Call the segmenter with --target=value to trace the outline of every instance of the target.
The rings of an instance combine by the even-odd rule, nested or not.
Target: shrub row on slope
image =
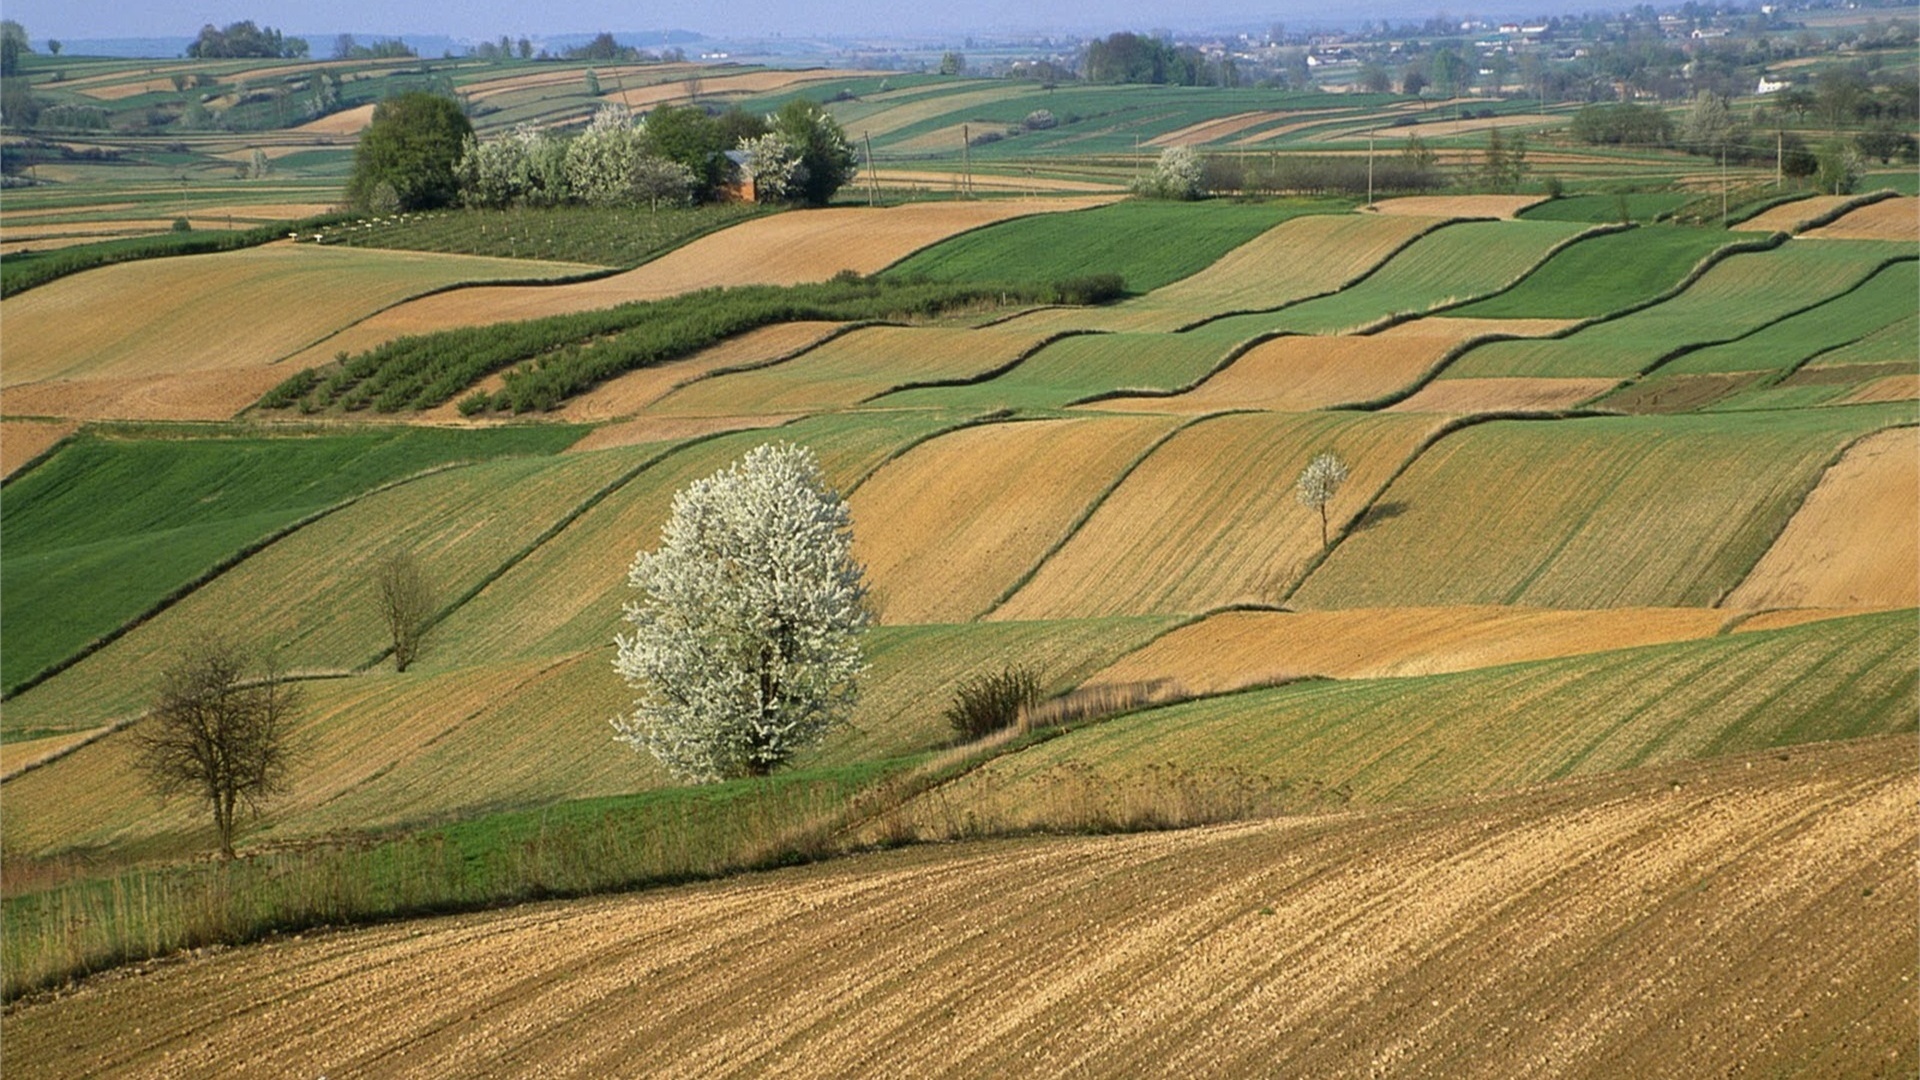
[[[844,276],[829,282],[794,286],[750,286],[709,289],[656,301],[637,302],[597,311],[401,338],[341,362],[325,375],[313,368],[291,377],[263,398],[261,407],[312,412],[330,408],[390,412],[439,406],[487,375],[507,368],[502,389],[473,393],[460,402],[467,414],[496,410],[520,413],[553,409],[564,400],[624,372],[682,357],[733,335],[776,322],[812,320],[845,321],[922,318],[978,305],[1100,302],[1118,295],[1124,284],[1115,276],[1101,276],[1037,285],[894,283]]]

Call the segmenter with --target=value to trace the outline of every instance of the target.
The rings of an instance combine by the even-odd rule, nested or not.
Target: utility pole
[[[1368,134],[1368,183],[1367,206],[1370,210],[1374,204],[1374,144],[1376,129],[1370,128]]]
[[[867,160],[867,169],[869,180],[870,206],[877,206],[877,176],[874,171],[870,132],[863,131],[863,139],[865,144]]]
[[[1776,135],[1776,175],[1775,186],[1780,187],[1783,183],[1783,132],[1777,130]]]
[[[963,191],[966,197],[972,198],[973,193],[970,160],[970,126],[963,123]]]
[[[1726,228],[1728,215],[1728,194],[1727,179],[1726,156],[1727,151],[1724,141],[1721,151],[1722,209],[1722,227]]]

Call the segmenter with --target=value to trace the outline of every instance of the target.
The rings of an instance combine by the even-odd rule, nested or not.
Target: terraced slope
[[[1235,343],[1207,333],[1153,333],[1127,332],[1067,336],[1051,342],[1003,374],[967,385],[928,387],[889,394],[872,402],[877,407],[938,407],[976,409],[1046,410],[1126,390],[1175,389],[1201,379],[1228,355]],[[1006,324],[1010,329],[1028,325],[1029,320],[1019,319]]]
[[[1194,389],[1174,396],[1113,398],[1095,405],[1100,409],[1144,410],[1191,414],[1246,408],[1299,411],[1375,400],[1408,388],[1462,344],[1477,338],[1499,335],[1523,336],[1552,333],[1568,325],[1563,320],[1486,320],[1433,317],[1408,321],[1373,335],[1281,336],[1255,345]]]
[[[1805,235],[1809,238],[1882,240],[1920,242],[1920,198],[1908,196],[1877,201],[1850,212],[1831,224],[1808,231]]]
[[[865,566],[880,615],[890,624],[961,622],[982,614],[1053,548],[1134,460],[1174,427],[1172,418],[1114,417],[994,424],[956,432],[921,445],[880,469],[849,501],[858,522],[853,555]]]
[[[1453,316],[1491,318],[1590,318],[1606,315],[1651,299],[1681,282],[1696,265],[1715,250],[1740,240],[1722,231],[1659,225],[1593,236],[1560,250],[1510,291],[1451,310]]]
[[[12,1068],[111,1075],[593,1076],[649,1061],[672,1075],[1058,1073],[1113,1075],[1363,1075],[1383,1066],[1418,1075],[1595,1077],[1687,1071],[1845,1075],[1908,1074],[1916,1067],[1912,978],[1916,780],[1902,742],[1872,741],[1566,784],[1440,806],[1147,835],[914,848],[733,882],[290,939],[92,983],[67,998],[24,1006],[7,1017]]]
[[[1127,788],[1151,789],[1154,773],[1187,777],[1197,796],[1238,792],[1249,804],[1311,809],[1328,798],[1354,805],[1431,801],[1561,779],[1817,742],[1915,732],[1920,653],[1908,611],[1434,676],[1306,683],[1194,701],[1101,722],[997,759],[928,796],[913,818],[925,824],[934,805],[968,807],[984,821],[1018,827],[1080,797],[1117,811]]]
[[[1914,298],[1920,295],[1920,260],[1907,260],[1888,265],[1849,292],[1770,325],[1730,343],[1689,352],[1660,367],[1660,376],[1759,370],[1787,370],[1814,357],[1873,334],[1913,314]]]
[[[1432,417],[1259,413],[1221,416],[1197,421],[1163,444],[1120,483],[1076,533],[991,617],[1029,619],[1117,614],[1196,613],[1227,604],[1276,601],[1320,551],[1319,517],[1295,503],[1292,487],[1299,470],[1317,452],[1331,448],[1350,462],[1353,475],[1329,509],[1336,529],[1356,515],[1438,424]]]
[[[337,351],[361,352],[401,335],[583,311],[633,300],[656,299],[708,287],[750,284],[789,284],[826,280],[842,270],[875,273],[916,250],[966,230],[1030,214],[1079,209],[1103,203],[1106,199],[1047,198],[911,204],[892,208],[839,207],[762,216],[702,238],[631,271],[585,283],[559,287],[466,289],[401,305],[368,320],[295,358],[302,367],[329,361]]]
[[[1853,446],[1824,476],[1758,564],[1725,601],[1728,607],[1783,607],[1920,606],[1920,534],[1914,527],[1914,508],[1920,504],[1920,429],[1904,428],[1871,435]]]
[[[1717,264],[1678,296],[1621,318],[1596,324],[1567,337],[1550,341],[1497,343],[1477,348],[1449,367],[1443,378],[1506,377],[1627,377],[1644,371],[1688,346],[1731,340],[1848,291],[1892,260],[1912,255],[1899,245],[1864,242],[1833,243],[1793,241],[1771,251],[1734,255]]]
[[[73,275],[5,301],[8,340],[5,385],[9,412],[36,415],[225,419],[246,406],[287,371],[268,367],[391,305],[459,282],[550,278],[590,271],[589,267],[518,260],[305,246],[273,245],[234,252],[122,264]],[[154,378],[204,372],[193,385],[202,402],[183,415],[177,410],[142,410]],[[98,311],[113,311],[114,319],[90,317]]]
[[[716,376],[685,386],[648,406],[647,412],[657,415],[715,416],[806,413],[850,407],[907,385],[971,379],[1010,364],[1040,345],[1046,336],[1015,324],[977,329],[922,327],[870,327],[847,333],[784,362],[753,370]]]
[[[1336,293],[1310,300],[1270,315],[1250,315],[1227,319],[1209,328],[1224,334],[1284,331],[1315,334],[1339,333],[1371,324],[1391,315],[1423,312],[1498,291],[1525,275],[1558,245],[1568,242],[1590,227],[1579,223],[1514,221],[1456,223],[1432,232],[1406,248],[1361,282]]]
[[[77,440],[6,488],[6,513],[0,521],[0,580],[7,634],[0,670],[8,687],[150,609],[154,604],[274,533],[306,517],[403,477],[463,460],[558,452],[579,435],[578,429],[556,427],[485,432],[379,429],[310,438],[129,439],[98,435]]]
[[[1828,464],[1851,440],[1910,415],[1901,405],[1792,413],[1487,423],[1448,436],[1419,458],[1379,499],[1391,516],[1348,537],[1294,595],[1297,604],[1326,608],[1468,604],[1519,604],[1554,607],[1708,606],[1717,602],[1744,579]]]
[[[691,481],[712,474],[763,441],[786,440],[810,446],[819,457],[828,483],[846,494],[869,472],[916,442],[963,421],[964,417],[930,412],[903,412],[890,414],[851,414],[800,421],[774,432],[747,432],[725,435],[693,445],[662,460],[596,506],[449,617],[442,626],[433,665],[461,666],[560,654],[607,645],[621,627],[620,607],[631,598],[625,575],[636,551],[655,546],[675,493]],[[854,521],[856,536],[863,523]]]
[[[1486,606],[1458,606],[1439,608],[1370,608],[1332,611],[1231,611],[1214,615],[1158,639],[1094,676],[1091,681],[1120,684],[1169,678],[1193,694],[1214,694],[1280,681],[1319,676],[1347,679],[1428,675],[1716,635],[1736,617],[1727,612],[1692,608],[1634,608],[1584,611]]]
[[[296,736],[306,751],[291,790],[275,802],[271,816],[249,831],[249,843],[308,840],[335,830],[377,830],[651,789],[671,782],[652,760],[614,742],[606,720],[629,708],[634,695],[611,668],[611,638],[597,647],[530,660],[303,682],[306,702]],[[945,744],[952,734],[940,712],[959,677],[1016,663],[1034,668],[1050,692],[1070,687],[1171,624],[1168,619],[1111,619],[874,629],[863,644],[871,665],[852,721],[798,764],[844,765],[923,752]],[[101,846],[170,852],[196,847],[207,830],[203,808],[189,800],[157,801],[131,767],[129,735],[118,732],[5,785],[4,845],[15,856]],[[79,732],[6,746],[8,768],[37,755],[90,734]]]

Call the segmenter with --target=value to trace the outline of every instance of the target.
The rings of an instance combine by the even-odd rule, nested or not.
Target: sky
[[[6,0],[0,13],[23,24],[36,47],[49,37],[65,40],[193,36],[203,24],[224,25],[246,19],[316,43],[344,31],[366,36],[414,33],[478,39],[586,32],[692,30],[711,37],[741,39],[765,36],[912,35],[1000,31],[1079,33],[1151,28],[1196,29],[1234,25],[1257,29],[1288,20],[1324,22],[1335,11],[1355,20],[1389,14],[1397,20],[1426,9],[1414,0],[1377,0],[1379,11],[1334,7],[1297,0],[965,0],[940,3],[863,0],[656,0],[640,5],[624,0],[557,0],[547,3],[501,0],[467,0],[449,5],[394,3],[389,0],[336,0],[320,3],[279,0]]]

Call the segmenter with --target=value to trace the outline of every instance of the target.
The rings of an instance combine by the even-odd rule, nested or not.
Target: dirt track
[[[1909,738],[1890,738],[1613,776],[1455,804],[1136,836],[923,847],[704,886],[320,935],[121,972],[60,999],[17,1006],[4,1019],[10,1075],[185,1076],[791,1076],[903,1075],[1702,1076],[1736,1073],[1910,1077],[1916,1066],[1916,776]]]

